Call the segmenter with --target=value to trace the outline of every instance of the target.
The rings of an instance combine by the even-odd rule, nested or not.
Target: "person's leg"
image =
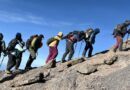
[[[8,56],[9,59],[7,64],[7,68],[6,69],[7,73],[10,73],[11,69],[13,68],[16,63],[16,59],[15,56],[14,56],[10,54]]]
[[[86,42],[86,45],[82,54],[83,57],[85,57],[88,49],[88,42]]]
[[[54,48],[53,46],[52,53],[51,60],[53,60],[57,57],[58,53],[58,50],[56,45]]]
[[[66,50],[64,54],[63,53],[62,61],[65,61],[65,59],[69,52],[69,42],[70,41],[66,40]]]
[[[92,44],[89,43],[89,48],[88,57],[92,57],[92,54],[93,48]]]
[[[29,59],[27,62],[25,69],[31,68],[31,65],[34,60],[35,58],[36,60],[36,52],[34,50],[30,50],[30,54]]]
[[[52,52],[52,47],[49,47],[49,53],[48,57],[46,61],[46,65],[49,61],[50,59],[51,61],[51,57],[53,53]]]
[[[22,58],[22,54],[20,54],[18,58],[16,60],[16,64],[15,68],[16,70],[20,68],[19,67],[21,63]]]
[[[113,51],[116,52],[120,44],[120,36],[116,36],[116,44]]]
[[[123,38],[120,37],[120,40],[119,51],[123,51]]]
[[[74,43],[72,41],[69,46],[69,49],[70,53],[68,59],[68,61],[71,60],[73,56],[75,51],[74,50]]]

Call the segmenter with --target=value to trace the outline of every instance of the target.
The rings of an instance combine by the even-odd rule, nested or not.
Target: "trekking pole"
[[[128,34],[127,37],[126,46],[125,44],[125,49],[126,49],[128,42],[129,36],[130,34]]]
[[[82,46],[83,42],[82,40],[80,47],[78,54],[78,59],[79,57]]]
[[[0,64],[0,69],[4,60],[5,56],[3,56],[3,57]]]

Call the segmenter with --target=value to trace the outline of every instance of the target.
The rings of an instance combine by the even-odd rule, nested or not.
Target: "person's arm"
[[[15,48],[16,49],[21,52],[24,52],[26,50],[19,45],[18,43]]]

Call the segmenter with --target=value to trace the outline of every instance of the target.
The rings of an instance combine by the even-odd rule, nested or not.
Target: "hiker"
[[[114,47],[113,51],[116,52],[119,47],[119,51],[123,51],[122,47],[123,45],[123,39],[124,37],[127,33],[130,34],[130,30],[129,32],[128,29],[127,29],[130,24],[130,21],[126,20],[124,23],[120,24],[118,24],[114,30],[113,35],[115,39],[116,37],[116,45]]]
[[[54,61],[58,54],[58,49],[57,48],[61,39],[62,39],[63,35],[63,33],[61,32],[59,32],[58,35],[49,39],[48,38],[47,44],[49,47],[49,53],[48,57],[46,61],[46,64],[52,61]]]
[[[44,37],[42,34],[38,36],[38,35],[31,36],[30,39],[27,40],[26,45],[27,48],[30,53],[30,55],[25,67],[26,70],[34,69],[31,67],[31,65],[36,58],[36,55],[38,51],[38,49],[42,47],[42,40]]]
[[[69,34],[62,38],[65,39],[66,39],[66,50],[62,58],[62,62],[66,62],[66,60],[65,59],[68,54],[69,54],[68,61],[72,59],[73,56],[75,51],[74,48],[75,43],[76,43],[84,39],[85,38],[85,34],[84,31],[73,31],[75,32],[70,32]]]
[[[0,56],[1,58],[1,53],[5,54],[3,55],[6,56],[6,48],[5,41],[3,39],[4,37],[2,33],[0,33]]]
[[[22,39],[22,37],[21,33],[17,33],[15,38],[11,40],[7,48],[9,60],[8,61],[6,71],[7,74],[11,74],[12,73],[11,69],[15,66],[15,71],[17,71],[20,65],[22,58],[22,53],[25,52],[24,46],[25,44]]]
[[[83,57],[87,56],[86,55],[86,53],[89,49],[88,56],[89,58],[90,56],[91,58],[93,49],[93,45],[95,42],[96,36],[99,32],[100,34],[100,29],[97,28],[94,30],[92,28],[88,29],[85,33],[86,33],[86,38],[84,39],[86,44],[86,45],[82,54]]]

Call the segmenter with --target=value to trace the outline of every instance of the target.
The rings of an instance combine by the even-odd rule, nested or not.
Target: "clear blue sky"
[[[45,39],[43,41],[44,45],[42,46],[44,47],[39,50],[39,54],[37,60],[34,61],[33,66],[42,66],[44,63],[47,57],[48,53],[48,48],[46,45],[46,40],[50,37],[57,35],[58,32],[61,31],[65,34],[66,34],[71,31],[76,30],[84,30],[90,27],[95,28],[97,27],[101,29],[101,33],[97,36],[96,40],[96,44],[94,46],[94,53],[97,52],[108,49],[109,48],[113,45],[115,41],[112,36],[112,32],[114,27],[119,23],[123,23],[126,19],[130,19],[130,7],[129,5],[130,1],[128,0],[0,0],[0,32],[4,33],[6,43],[8,44],[10,40],[14,37],[17,32],[21,32],[23,34],[23,38],[25,41],[31,36],[29,35],[38,34],[43,34],[45,35]],[[60,60],[65,50],[65,41],[61,41],[60,45],[59,46],[59,54],[57,60]],[[27,51],[24,55],[21,66],[22,69],[24,67],[27,61],[28,57],[28,53]],[[78,51],[80,44],[79,42],[78,44],[78,48],[76,49],[77,53],[76,51],[75,57],[77,57]],[[5,66],[7,62],[7,58],[6,58],[3,66]],[[84,46],[83,44],[82,48],[82,50]]]

